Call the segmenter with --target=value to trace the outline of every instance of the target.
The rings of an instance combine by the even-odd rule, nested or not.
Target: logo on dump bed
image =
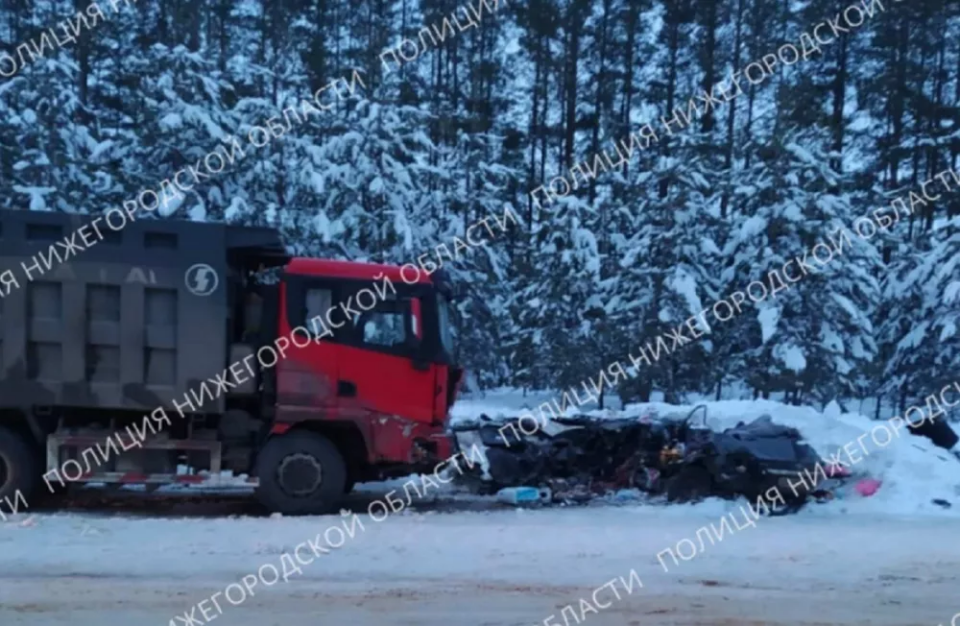
[[[217,273],[210,265],[201,263],[192,266],[188,269],[185,275],[185,283],[188,290],[195,295],[200,296],[207,296],[213,293],[217,289],[219,281]]]

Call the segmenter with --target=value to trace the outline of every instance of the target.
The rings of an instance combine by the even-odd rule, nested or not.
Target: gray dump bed
[[[59,406],[148,409],[182,398],[189,389],[197,389],[200,382],[222,372],[226,364],[232,300],[235,296],[232,278],[245,251],[271,249],[281,255],[282,247],[276,231],[171,220],[144,219],[130,222],[114,233],[102,220],[97,226],[103,239],[88,225],[85,238],[76,231],[90,220],[89,216],[21,211],[0,211],[0,274],[9,271],[0,290],[0,407]],[[217,286],[208,295],[196,295],[210,290],[214,276],[201,268],[189,269],[203,263],[216,273]],[[205,405],[204,410],[219,411],[222,397]],[[69,252],[64,241],[72,239],[77,247]]]

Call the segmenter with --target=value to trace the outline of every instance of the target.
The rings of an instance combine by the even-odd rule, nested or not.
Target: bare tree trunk
[[[706,18],[705,30],[706,40],[704,45],[703,60],[703,73],[702,88],[705,93],[711,93],[716,79],[715,65],[717,18],[717,0],[701,0],[707,13]],[[703,116],[701,129],[706,133],[710,133],[713,129],[715,124],[713,109],[708,107]]]
[[[666,107],[666,119],[672,119],[674,112],[677,84],[680,21],[678,16],[674,15],[672,19],[668,17],[669,41],[669,58]],[[665,177],[659,182],[659,197],[663,200],[669,193],[669,180]],[[661,155],[670,156],[670,142],[665,136],[661,144]]]
[[[581,0],[571,0],[568,5],[567,26],[567,40],[564,79],[565,118],[563,160],[561,164],[567,169],[573,166],[576,158],[576,135],[577,115],[578,77],[580,46],[581,15],[580,4]]]
[[[726,172],[729,180],[733,178],[733,161],[735,141],[735,124],[737,99],[735,97],[727,103],[727,135],[724,162]],[[736,0],[735,36],[732,57],[733,75],[737,74],[740,70],[743,23],[743,5],[745,0]],[[721,218],[727,218],[730,196],[729,186],[723,190],[721,202]]]
[[[838,36],[837,57],[837,69],[833,85],[833,101],[831,123],[834,136],[833,150],[837,152],[838,156],[832,160],[831,165],[836,172],[842,172],[842,157],[844,141],[844,111],[847,80],[847,66],[849,50],[849,38],[844,32]]]

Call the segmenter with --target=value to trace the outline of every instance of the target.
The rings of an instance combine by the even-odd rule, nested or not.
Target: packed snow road
[[[183,624],[192,607],[206,600],[194,613],[194,625],[214,621],[224,626],[311,626],[330,624],[445,626],[527,626],[544,623],[563,624],[562,609],[567,605],[587,623],[600,626],[865,624],[915,626],[946,624],[960,608],[960,545],[956,520],[932,517],[895,518],[844,514],[835,508],[804,511],[799,516],[758,520],[677,566],[665,555],[670,571],[664,573],[656,555],[687,537],[696,543],[696,530],[740,509],[715,500],[695,507],[634,506],[539,510],[416,510],[373,523],[364,515],[365,530],[283,582],[253,587],[253,594],[235,606],[223,598],[225,588],[269,563],[281,569],[281,555],[340,521],[336,516],[303,518],[233,517],[140,517],[84,513],[22,515],[0,524],[0,621],[1,625],[48,626],[156,625]],[[594,606],[593,590],[614,579],[594,599],[606,609],[581,612],[580,598]],[[643,580],[643,588],[629,582],[631,569]],[[208,599],[217,592],[221,615]]]

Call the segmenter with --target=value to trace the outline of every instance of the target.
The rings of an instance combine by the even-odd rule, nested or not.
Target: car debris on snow
[[[498,493],[498,501],[514,504],[555,502],[582,503],[618,493],[638,492],[669,502],[695,502],[710,497],[732,499],[744,497],[752,501],[776,487],[786,503],[770,514],[794,513],[810,501],[824,502],[843,497],[838,490],[848,483],[854,484],[850,492],[869,498],[879,490],[883,482],[864,474],[855,474],[845,467],[826,463],[796,428],[776,424],[769,414],[718,432],[707,425],[706,406],[699,406],[689,413],[659,416],[653,410],[638,417],[607,419],[584,415],[554,418],[531,434],[520,428],[519,420],[494,421],[482,414],[478,421],[456,425],[454,432],[462,448],[478,445],[484,454],[478,469],[462,478],[472,490],[481,493]],[[826,479],[813,484],[801,478],[814,476],[818,463],[825,470]],[[957,443],[940,431],[940,441],[953,445]]]

